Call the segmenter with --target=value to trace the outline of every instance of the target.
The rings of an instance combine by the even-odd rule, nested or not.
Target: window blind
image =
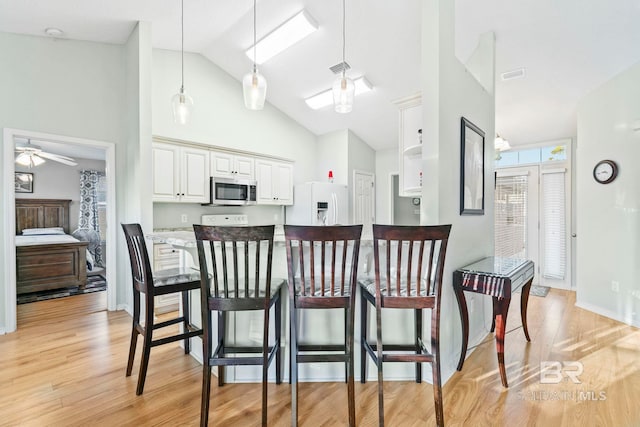
[[[565,209],[566,204],[565,189],[565,170],[554,170],[552,171],[542,171],[542,225],[544,252],[543,276],[546,278],[557,279],[561,280],[565,278],[566,270],[566,256]]]
[[[494,237],[495,243],[495,256],[506,257],[526,258],[527,228],[527,209],[528,197],[527,193],[528,175],[516,175],[512,176],[496,177],[495,202],[495,233]]]

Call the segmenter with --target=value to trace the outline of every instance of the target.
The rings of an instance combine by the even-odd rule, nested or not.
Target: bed
[[[69,207],[71,200],[55,199],[16,199],[16,260],[17,294],[21,294],[70,287],[84,288],[87,282],[87,276],[86,255],[87,243],[78,240],[69,235]]]

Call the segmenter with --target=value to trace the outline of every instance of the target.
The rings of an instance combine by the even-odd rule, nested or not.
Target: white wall
[[[117,153],[117,223],[140,223],[144,231],[152,228],[152,199],[151,166],[150,162],[151,154],[151,82],[152,78],[151,61],[151,23],[139,22],[123,47],[126,94],[124,98],[126,104],[121,107],[125,126],[122,147]],[[117,306],[132,312],[132,301],[130,265],[127,250],[117,250]],[[119,228],[116,235],[116,248],[127,248],[124,235]]]
[[[495,133],[495,110],[494,95],[487,92],[456,58],[454,51],[454,3],[449,0],[423,0],[422,68],[423,136],[423,158],[425,175],[421,207],[421,224],[452,224],[445,266],[442,299],[441,334],[442,378],[447,380],[454,371],[460,354],[461,332],[459,312],[452,289],[452,274],[454,270],[484,257],[493,255],[493,164],[494,152],[491,135]],[[464,116],[485,132],[485,208],[484,215],[474,216],[459,216],[460,172],[460,119]],[[487,336],[491,310],[485,309],[490,299],[476,296],[473,303],[467,298],[470,314],[469,347],[473,346]],[[491,55],[493,50],[484,46],[482,51]],[[482,63],[494,64],[493,58],[489,58]]]
[[[356,135],[356,134],[349,130],[348,133],[348,167],[349,181],[352,181],[354,171],[364,171],[373,173],[375,170],[375,151],[363,140]]]
[[[125,141],[127,149],[119,151],[119,159],[127,165],[125,171],[127,181],[131,183],[126,193],[119,195],[123,203],[122,212],[127,222],[139,222],[145,230],[152,225],[150,209],[152,205],[151,196],[152,192],[151,171],[150,159],[151,155],[151,83],[152,79],[151,34],[151,24],[144,22],[139,22],[124,46],[126,66],[126,99],[125,120],[127,124]],[[122,244],[125,244],[123,232],[122,236]]]
[[[105,44],[0,33],[0,50],[5,66],[0,67],[0,86],[4,97],[13,101],[0,103],[0,126],[34,130],[51,133],[117,142],[122,137],[122,117],[120,108],[124,92],[123,50],[121,46]]]
[[[637,166],[637,160],[640,156],[640,132],[631,130],[632,124],[640,120],[640,63],[615,77],[582,99],[578,106],[576,169],[577,207],[577,264],[576,268],[577,305],[618,320],[640,327],[640,216],[640,170]],[[594,166],[602,159],[610,159],[618,164],[619,172],[617,180],[605,185],[596,183],[592,175]],[[613,281],[619,283],[619,292],[614,292],[612,288]]]
[[[349,141],[348,130],[344,129],[318,136],[317,140],[316,171],[316,180],[324,182],[328,181],[328,172],[332,170],[335,184],[348,185],[350,180],[349,175],[348,147]]]
[[[80,171],[84,169],[104,172],[105,168],[105,161],[100,160],[82,159],[74,158],[78,166],[68,166],[52,161],[47,161],[43,164],[37,167],[30,169],[16,164],[15,171],[32,173],[34,181],[33,189],[33,193],[15,193],[15,199],[67,199],[71,200],[69,211],[70,219],[70,228],[69,232],[73,232],[78,226],[79,219]]]
[[[250,225],[259,225],[284,224],[284,219],[283,208],[280,206],[257,205],[253,206],[203,206],[193,203],[153,203],[153,228],[157,230],[160,229],[177,229],[182,228],[186,230],[193,230],[192,224],[200,223],[202,214],[247,214]],[[182,215],[187,215],[187,221],[182,223]]]

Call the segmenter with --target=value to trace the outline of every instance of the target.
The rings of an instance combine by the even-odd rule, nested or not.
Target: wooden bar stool
[[[218,386],[224,385],[224,366],[262,365],[262,425],[267,426],[267,399],[268,369],[275,355],[276,363],[276,383],[281,384],[281,290],[286,280],[271,278],[274,226],[234,227],[219,227],[194,225],[201,273],[201,306],[203,322],[203,376],[200,426],[208,426],[211,378],[211,366],[218,366]],[[228,343],[226,320],[229,312],[264,310],[262,346],[243,346]],[[275,307],[275,341],[269,346],[270,307]],[[213,329],[212,314],[215,310],[218,319],[217,332],[217,347],[213,349]],[[247,354],[260,354],[249,358]]]
[[[348,400],[349,425],[355,427],[354,365],[354,324],[355,290],[362,225],[348,226],[302,226],[284,225],[287,257],[290,319],[292,406],[292,425],[297,426],[298,363],[339,362],[345,364]],[[344,340],[341,345],[315,344],[308,342],[300,343],[297,332],[298,324],[298,309],[330,309],[339,308],[344,309]],[[323,325],[316,325],[314,329],[321,329]]]
[[[136,395],[141,395],[143,392],[150,353],[152,347],[177,341],[184,340],[184,348],[185,354],[190,353],[190,338],[202,334],[202,330],[193,326],[190,321],[190,314],[188,292],[200,288],[200,273],[196,270],[191,269],[175,268],[152,272],[143,232],[139,224],[121,224],[125,235],[131,265],[133,290],[133,314],[132,331],[126,376],[130,376],[132,371],[136,348],[138,334],[143,336],[143,349],[136,391]],[[165,295],[180,292],[182,295],[183,315],[155,324],[154,314],[155,296]],[[183,323],[183,332],[153,340],[153,331],[162,328],[179,323]],[[141,295],[144,295],[145,309],[145,322],[143,326],[140,322],[140,308]]]
[[[414,362],[416,366],[416,382],[421,382],[421,363],[428,362],[432,365],[436,421],[438,426],[444,426],[441,386],[439,345],[441,296],[442,278],[450,225],[432,226],[390,226],[373,224],[375,279],[368,278],[359,280],[361,292],[361,383],[366,382],[366,358],[368,354],[376,365],[378,374],[378,391],[379,425],[384,426],[383,372],[382,368],[383,362]],[[410,344],[383,344],[381,315],[383,308],[415,310],[415,325],[414,342]],[[372,344],[367,339],[367,301],[376,308],[376,343]],[[427,348],[423,340],[422,327],[422,309],[431,309],[431,349]]]

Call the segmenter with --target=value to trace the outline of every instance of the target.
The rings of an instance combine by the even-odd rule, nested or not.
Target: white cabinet
[[[209,151],[192,147],[161,143],[154,143],[152,149],[153,201],[166,202],[205,203],[209,201]]]
[[[293,164],[279,161],[263,159],[256,159],[255,167],[256,171],[257,191],[257,204],[286,205],[293,205]]]
[[[178,268],[180,265],[180,255],[177,250],[168,244],[160,243],[153,244],[153,271],[156,271],[173,268]],[[154,311],[156,314],[160,314],[178,310],[180,302],[180,293],[176,293],[172,294],[155,296],[155,304]]]
[[[418,197],[421,195],[422,178],[422,149],[421,134],[418,132],[422,130],[422,116],[421,95],[415,95],[394,102],[399,109],[399,195]]]
[[[233,178],[254,179],[254,161],[253,157],[232,154],[227,152],[211,151],[210,154],[210,168],[211,176]]]

